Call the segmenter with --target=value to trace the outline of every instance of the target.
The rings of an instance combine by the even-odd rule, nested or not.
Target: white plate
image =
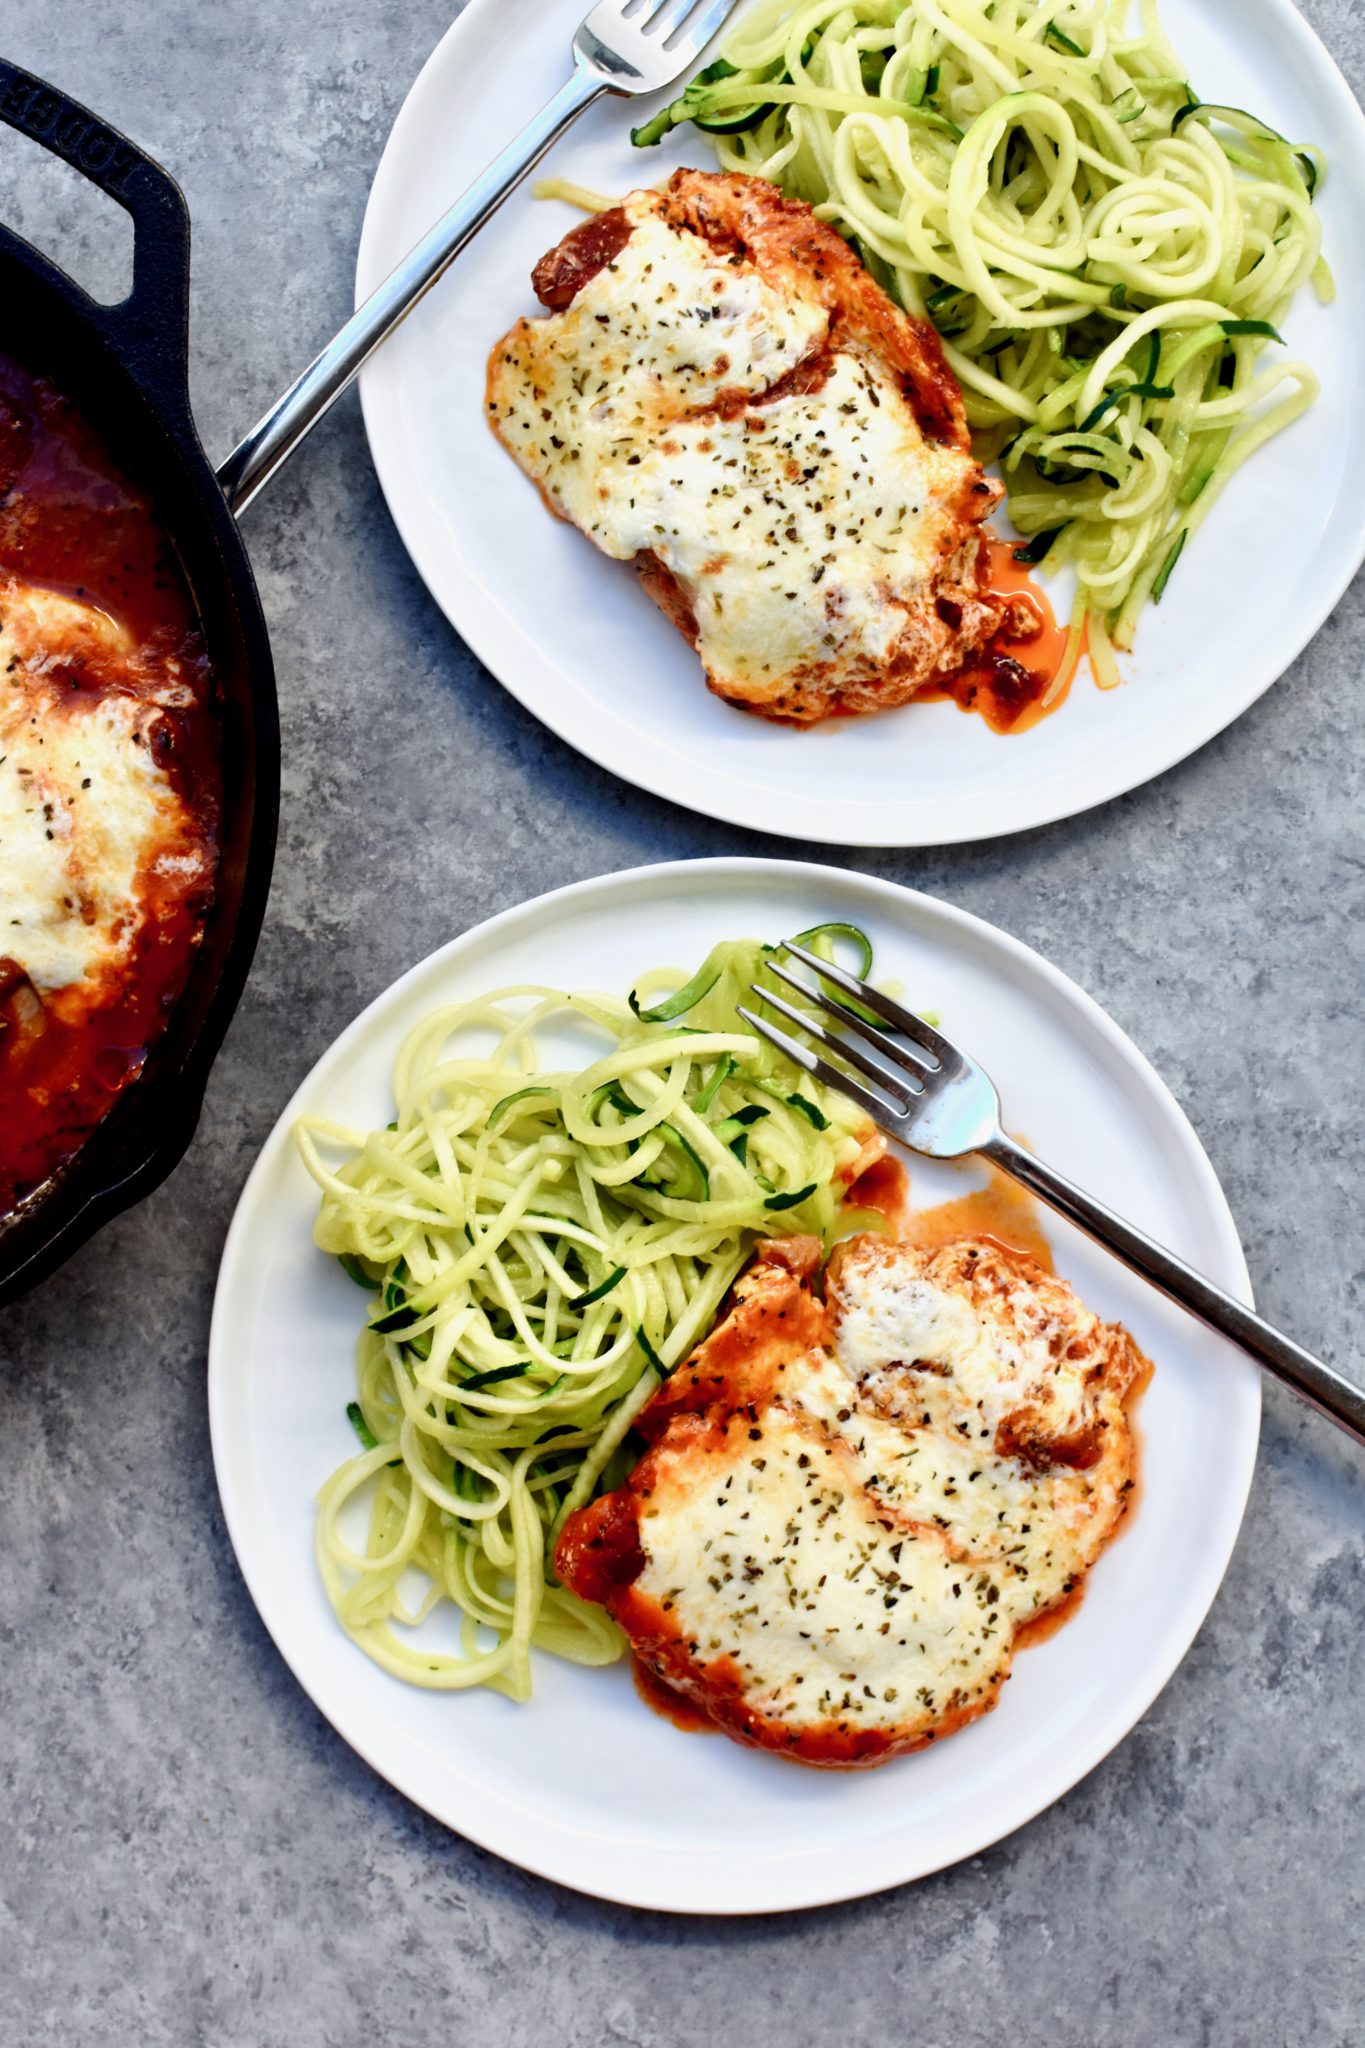
[[[212,1327],[209,1387],[214,1456],[228,1527],[248,1586],[277,1645],[322,1712],[380,1774],[439,1819],[510,1860],[583,1891],[643,1907],[734,1914],[823,1904],[910,1880],[979,1851],[1041,1811],[1087,1773],[1139,1719],[1186,1651],[1219,1585],[1239,1527],[1256,1452],[1260,1385],[1254,1369],[1059,1223],[1052,1231],[1059,1266],[1098,1312],[1124,1320],[1158,1364],[1140,1413],[1145,1442],[1140,1511],[1096,1568],[1079,1615],[1051,1641],[1022,1653],[998,1710],[939,1747],[862,1774],[820,1774],[708,1735],[683,1733],[642,1706],[625,1667],[590,1671],[539,1658],[532,1702],[420,1692],[379,1670],[342,1633],[315,1574],[311,1545],[315,1488],[355,1446],[347,1420],[359,1302],[353,1284],[310,1243],[317,1197],[291,1146],[290,1121],[304,1110],[363,1124],[388,1120],[391,1061],[405,1029],[436,1005],[522,980],[623,990],[647,964],[693,965],[719,936],[780,936],[825,919],[853,919],[871,933],[880,971],[935,1008],[999,1082],[1009,1122],[1060,1167],[1246,1300],[1249,1286],[1232,1219],[1200,1144],[1161,1081],[1111,1021],[1069,981],[1018,942],[958,910],[893,885],[814,866],[737,859],[643,868],[561,890],[489,921],[414,968],[346,1030],[297,1092],[248,1179],[224,1254]],[[962,1190],[962,1174],[915,1164],[911,1182],[920,1204]]]
[[[1359,375],[1359,336],[1365,329],[1365,122],[1341,75],[1287,0],[1164,0],[1162,15],[1203,96],[1250,107],[1296,139],[1318,141],[1330,164],[1320,209],[1340,295],[1330,311],[1302,293],[1286,326],[1291,350],[1318,367],[1323,393],[1315,409],[1254,459],[1201,529],[1157,610],[1146,611],[1125,688],[1105,696],[1084,676],[1060,711],[1027,734],[1002,738],[946,702],[796,732],[735,711],[707,693],[695,657],[638,586],[632,570],[602,558],[576,530],[554,520],[484,424],[482,405],[488,349],[520,313],[539,310],[528,286],[534,260],[578,218],[566,206],[535,201],[524,186],[365,370],[361,390],[372,453],[395,522],[426,583],[463,639],[530,710],[579,750],[633,783],[727,822],[830,844],[920,845],[979,839],[1068,816],[1141,784],[1217,735],[1285,671],[1336,603],[1365,551],[1365,512],[1357,482],[1365,462],[1365,381]],[[560,82],[584,0],[470,0],[421,73],[395,123],[371,192],[359,254],[358,295],[365,296]],[[551,154],[546,167],[611,193],[655,181],[676,163],[714,164],[703,138],[690,133],[648,153],[629,145],[633,106],[612,99],[589,112]]]

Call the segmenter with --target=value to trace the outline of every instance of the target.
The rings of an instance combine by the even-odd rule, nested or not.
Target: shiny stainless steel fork
[[[874,1085],[870,1088],[748,1008],[738,1012],[751,1027],[812,1075],[855,1100],[884,1129],[916,1152],[944,1160],[979,1153],[1055,1209],[1186,1310],[1242,1347],[1256,1362],[1358,1441],[1365,1444],[1365,1393],[1007,1136],[1001,1128],[999,1093],[983,1070],[939,1031],[860,979],[789,940],[783,949],[893,1029],[893,1038],[854,1014],[819,985],[812,986],[771,960],[767,968],[805,1001],[839,1022],[839,1036],[776,994],[754,984],[760,999]]]
[[[453,205],[217,469],[218,480],[234,513],[244,509],[290,452],[335,402],[371,355],[572,122],[605,93],[634,97],[665,88],[689,70],[738,4],[738,0],[598,0],[579,27],[572,42],[573,73],[558,92]]]

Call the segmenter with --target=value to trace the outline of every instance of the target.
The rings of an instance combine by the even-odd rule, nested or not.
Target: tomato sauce
[[[656,1713],[684,1732],[717,1733],[715,1724],[688,1699],[665,1681],[637,1656],[632,1658],[634,1684],[639,1697]]]
[[[26,972],[22,936],[5,944],[15,913],[6,909],[3,852],[0,848],[0,1217],[10,1211],[72,1155],[141,1067],[184,984],[211,902],[221,795],[214,685],[189,593],[164,531],[143,496],[116,466],[91,426],[50,381],[0,354],[0,612],[6,576],[91,606],[123,630],[123,647],[88,636],[44,650],[43,675],[76,710],[115,693],[147,707],[137,734],[183,803],[200,860],[194,882],[148,870],[138,876],[138,924],[114,982],[86,1002],[79,991],[37,990]],[[9,677],[11,689],[25,687],[21,675]]]
[[[992,1167],[987,1184],[927,1209],[911,1213],[900,1234],[913,1244],[926,1248],[939,1247],[967,1237],[985,1238],[1007,1250],[1028,1256],[1050,1274],[1055,1272],[1051,1248],[1043,1228],[1037,1201],[999,1170]]]
[[[925,1249],[945,1245],[967,1237],[979,1237],[1032,1258],[1049,1273],[1056,1271],[1036,1200],[1000,1171],[991,1167],[986,1185],[926,1209],[912,1209],[909,1179],[903,1161],[888,1152],[853,1181],[845,1198],[846,1208],[880,1215],[893,1235]]]
[[[889,1153],[876,1161],[854,1180],[845,1196],[845,1204],[849,1209],[871,1212],[882,1217],[894,1235],[902,1235],[902,1225],[909,1200],[909,1184],[905,1167],[900,1159]]]
[[[621,252],[634,230],[623,209],[616,207],[590,217],[576,226],[537,262],[532,274],[532,284],[538,298],[552,312],[566,311],[580,291]]]
[[[1013,637],[1005,631],[996,636],[981,655],[939,689],[923,693],[923,701],[953,699],[963,710],[979,713],[995,733],[1014,734],[1029,730],[1065,702],[1074,672],[1064,673],[1069,628],[1057,621],[1047,597],[1034,580],[1027,566],[1014,559],[1015,542],[987,537],[982,541],[987,553],[986,587],[995,595],[1009,599],[1012,609],[1030,612],[1037,630]]]

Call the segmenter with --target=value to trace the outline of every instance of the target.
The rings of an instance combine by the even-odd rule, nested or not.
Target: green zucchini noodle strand
[[[1159,599],[1181,551],[1239,467],[1314,402],[1319,384],[1309,365],[1287,358],[1276,327],[1308,279],[1325,302],[1333,295],[1313,202],[1325,168],[1316,149],[1291,143],[1242,109],[1200,103],[1159,23],[1155,0],[1143,0],[1131,27],[1129,0],[755,0],[712,63],[671,106],[633,134],[642,146],[689,120],[711,136],[723,168],[774,179],[849,237],[876,278],[910,313],[934,321],[961,386],[979,457],[1003,462],[1011,521],[1031,544],[1027,559],[1075,567],[1074,636],[1086,629],[1098,681],[1118,680],[1108,647],[1129,649],[1142,605]]]
[[[767,947],[725,941],[691,979],[666,968],[642,976],[627,999],[523,985],[435,1010],[408,1033],[393,1067],[394,1119],[384,1130],[354,1130],[316,1116],[299,1119],[295,1139],[323,1198],[314,1236],[372,1296],[357,1355],[352,1423],[363,1446],[321,1488],[316,1528],[317,1563],[329,1598],[351,1637],[383,1668],[426,1688],[492,1687],[520,1701],[530,1695],[533,1646],[584,1665],[615,1661],[625,1642],[612,1620],[556,1583],[552,1545],[565,1516],[629,1469],[628,1430],[655,1388],[706,1333],[759,1236],[805,1230],[829,1238],[853,1222],[841,1204],[873,1132],[848,1099],[822,1088],[745,1026],[735,1011],[766,973]],[[596,1051],[580,1070],[547,1064],[545,1042],[567,1032]],[[857,944],[864,972],[872,950],[852,926],[802,934],[827,959],[837,938]],[[457,1616],[447,1648],[416,1632],[444,1604]]]

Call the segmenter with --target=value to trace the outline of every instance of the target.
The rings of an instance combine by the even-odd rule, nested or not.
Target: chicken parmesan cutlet
[[[563,1582],[616,1617],[646,1671],[737,1740],[821,1767],[869,1766],[948,1735],[995,1706],[1021,1629],[1066,1603],[1117,1528],[1133,1485],[1135,1454],[1128,1407],[1145,1361],[1125,1331],[1094,1316],[1065,1282],[987,1238],[968,1238],[931,1249],[864,1235],[838,1248],[817,1294],[818,1239],[762,1243],[714,1332],[657,1392],[635,1425],[650,1445],[625,1485],[568,1517],[555,1556]]]
[[[608,556],[635,564],[650,595],[696,649],[711,691],[742,709],[797,724],[894,707],[961,674],[1003,629],[1022,637],[1038,629],[1036,614],[987,590],[982,523],[1003,494],[972,459],[960,392],[931,326],[897,309],[834,230],[764,179],[679,169],[662,190],[635,190],[619,206],[581,223],[538,263],[532,281],[548,315],[520,321],[491,351],[486,408],[494,431],[557,515],[577,526]]]

